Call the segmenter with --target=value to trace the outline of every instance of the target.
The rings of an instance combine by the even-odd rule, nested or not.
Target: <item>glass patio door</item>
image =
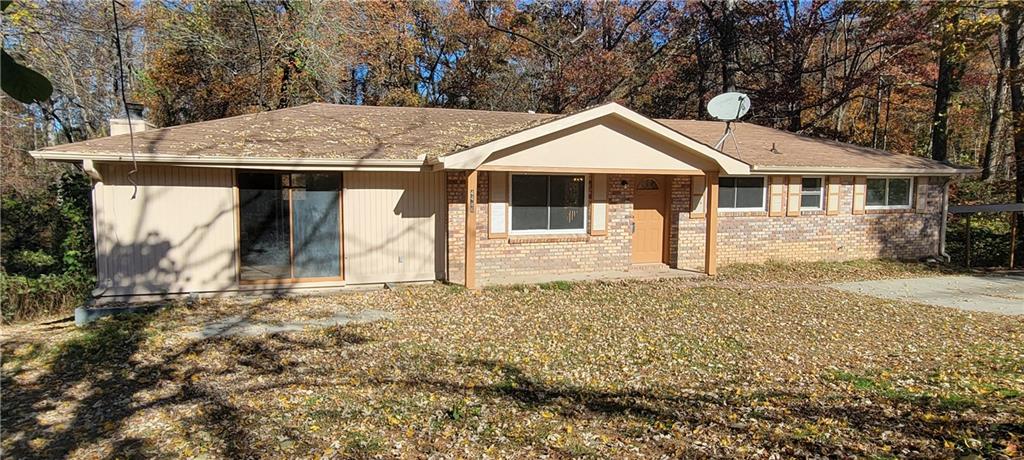
[[[243,282],[279,280],[337,279],[341,277],[340,247],[340,173],[304,173],[240,172],[236,175],[239,194],[240,278]]]
[[[339,201],[340,177],[335,173],[314,173],[312,174],[293,175],[293,179],[302,180],[304,188],[292,188],[292,204],[294,259],[294,278],[339,277],[340,266]]]

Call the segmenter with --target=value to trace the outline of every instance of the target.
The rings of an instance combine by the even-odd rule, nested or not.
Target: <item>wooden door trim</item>
[[[662,193],[662,198],[660,201],[660,209],[663,221],[661,228],[662,233],[661,238],[662,249],[659,257],[660,263],[666,263],[668,256],[669,224],[669,220],[671,197],[670,191],[666,187],[666,182],[671,183],[671,176],[657,175],[649,175],[638,175],[633,182],[633,196],[632,194],[633,213],[632,218],[635,226],[636,201],[639,194],[638,186],[644,180],[649,178],[654,180],[658,185],[658,193]],[[638,262],[634,261],[635,252],[633,252],[636,234],[635,230],[631,237],[631,245],[630,264],[656,263],[654,262]]]
[[[345,178],[344,172],[339,172],[338,206],[339,210],[338,220],[339,232],[339,276],[341,280],[345,280],[345,243],[344,220],[344,200]]]
[[[671,206],[672,202],[671,197],[671,187],[673,179],[673,176],[662,176],[667,183],[663,189],[664,199],[663,210],[664,216],[663,221],[663,238],[662,259],[662,263],[668,265],[670,251],[669,247],[670,239],[671,220],[672,213]]]

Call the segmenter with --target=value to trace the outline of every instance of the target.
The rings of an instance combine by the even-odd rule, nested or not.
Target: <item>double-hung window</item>
[[[801,202],[800,206],[802,210],[819,210],[823,209],[823,179],[819,177],[803,177],[801,188]]]
[[[511,232],[523,234],[558,233],[583,233],[586,229],[586,179],[584,175],[555,175],[513,174],[511,178]]]
[[[870,209],[907,208],[911,207],[911,201],[912,179],[908,177],[893,177],[889,178],[868,178],[866,186],[867,190],[866,199],[866,207]]]
[[[719,179],[719,209],[733,211],[763,211],[765,207],[765,177],[724,177]]]

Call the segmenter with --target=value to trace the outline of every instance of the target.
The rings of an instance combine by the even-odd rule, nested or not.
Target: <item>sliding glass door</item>
[[[236,177],[239,194],[240,254],[240,277],[241,281],[332,279],[341,278],[340,247],[340,173],[305,173],[239,172]]]
[[[292,207],[294,258],[294,278],[339,277],[340,262],[339,203],[340,177],[338,173],[311,173],[313,174],[293,175],[293,179],[303,180],[302,188],[292,188]]]

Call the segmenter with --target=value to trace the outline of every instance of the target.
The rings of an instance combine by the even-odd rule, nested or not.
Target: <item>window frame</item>
[[[730,213],[755,212],[762,212],[766,211],[767,201],[767,176],[752,176],[721,176],[719,179],[719,190],[718,194],[719,200],[718,210],[721,212]],[[761,205],[758,207],[746,207],[742,208],[728,207],[723,207],[721,200],[721,179],[734,179],[752,178],[761,178]]]
[[[870,210],[903,209],[912,209],[914,201],[914,177],[910,176],[867,176],[865,182],[865,188],[864,201],[865,209]],[[908,185],[907,204],[892,205],[888,204],[889,200],[889,196],[890,182],[893,180],[908,180]],[[886,204],[882,205],[872,205],[867,202],[868,191],[868,182],[872,180],[885,180],[885,191],[884,200]]]
[[[801,191],[800,196],[801,200],[800,211],[820,211],[824,210],[825,197],[826,189],[825,178],[821,176],[803,176],[801,179]],[[807,195],[806,190],[803,186],[803,179],[817,179],[819,182],[819,190],[816,194],[818,197],[818,205],[811,207],[807,207],[803,206],[803,197]]]
[[[591,179],[589,174],[569,173],[508,173],[508,235],[585,235],[588,231],[590,207],[589,184]],[[583,224],[581,228],[563,229],[545,229],[513,230],[513,198],[514,194],[513,185],[513,176],[579,176],[583,177],[584,187],[583,194],[584,198],[582,207],[583,211]],[[548,220],[547,224],[550,228],[550,182],[547,191],[547,212]]]
[[[344,211],[343,191],[345,186],[344,175],[341,171],[304,170],[277,170],[243,169],[233,170],[232,187],[235,197],[233,208],[236,232],[234,239],[236,245],[235,258],[235,280],[241,285],[265,285],[298,284],[310,282],[329,282],[345,280]],[[289,276],[268,278],[243,279],[242,274],[243,269],[242,240],[242,204],[240,200],[240,194],[243,189],[238,178],[242,174],[274,174],[280,182],[282,177],[287,177],[287,184],[281,183],[282,198],[288,202],[288,206]],[[296,256],[294,248],[295,235],[294,222],[295,217],[294,200],[294,191],[298,188],[306,189],[305,183],[300,186],[293,183],[293,175],[307,175],[310,174],[329,174],[338,176],[338,229],[339,271],[337,275],[306,277],[295,276]]]

